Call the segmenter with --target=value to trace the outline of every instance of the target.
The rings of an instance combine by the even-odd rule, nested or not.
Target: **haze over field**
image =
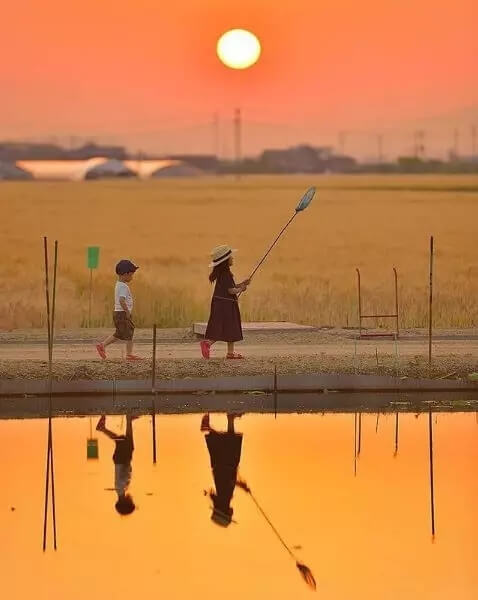
[[[186,3],[161,3],[151,0],[101,0],[72,0],[66,4],[60,0],[20,0],[3,5],[0,47],[5,58],[0,67],[1,94],[0,99],[0,131],[8,138],[95,137],[101,141],[125,142],[131,150],[158,152],[211,152],[217,147],[223,156],[233,155],[231,124],[233,107],[242,106],[245,121],[244,152],[252,154],[267,146],[304,142],[336,144],[339,130],[346,134],[345,151],[365,157],[375,154],[375,133],[384,133],[384,154],[411,151],[413,128],[426,128],[428,152],[443,155],[453,144],[453,128],[460,127],[460,152],[471,152],[470,126],[478,117],[478,80],[475,73],[478,58],[477,7],[475,0],[406,0],[396,3],[367,0],[357,3],[350,0],[322,3],[311,0],[244,0],[236,5],[217,0],[190,0]],[[236,72],[219,63],[215,51],[216,40],[226,29],[240,26],[254,31],[262,42],[263,54],[257,65],[246,71]],[[214,143],[213,114],[219,112],[220,122],[219,144]]]

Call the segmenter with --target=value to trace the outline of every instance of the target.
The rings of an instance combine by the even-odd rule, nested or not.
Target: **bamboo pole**
[[[274,392],[273,390],[274,398],[274,411],[275,419],[277,419],[277,399],[278,401],[277,394],[277,365],[274,365]]]
[[[430,408],[429,413],[429,418],[428,422],[429,426],[429,461],[430,483],[430,495],[431,517],[431,524],[432,538],[434,541],[435,535],[435,513],[434,490],[434,476],[433,453],[433,433],[432,412]]]
[[[431,370],[432,362],[432,337],[433,315],[433,278],[434,256],[434,239],[432,235],[430,238],[430,257],[429,280],[429,330],[428,334],[429,342],[428,356],[429,366],[429,370]]]
[[[396,456],[398,452],[399,438],[399,414],[397,410],[396,414],[395,425],[395,445],[394,456]]]
[[[362,412],[359,412],[358,419],[358,443],[357,456],[360,456],[361,451],[361,447],[362,427]]]
[[[49,278],[48,249],[48,242],[47,237],[43,237],[44,247],[44,257],[45,279],[45,294],[47,318],[48,359],[48,375],[49,389],[50,391],[51,379],[51,359],[50,348],[51,344],[50,311]],[[43,531],[43,542],[42,546],[44,552],[46,549],[47,526],[48,518],[48,509],[49,489],[50,485],[49,481],[50,471],[50,451],[51,433],[50,422],[48,428],[47,455],[46,467],[45,484],[44,510]],[[50,413],[51,399],[51,393],[49,396],[49,411]]]
[[[52,300],[50,303],[49,276],[48,245],[48,240],[45,235],[44,240],[45,285],[45,295],[47,314],[48,356],[48,388],[49,392],[48,411],[48,430],[47,453],[47,460],[45,482],[44,521],[43,526],[43,551],[46,550],[47,529],[48,517],[48,506],[50,482],[50,473],[51,475],[52,501],[53,532],[54,540],[54,549],[57,550],[56,519],[56,502],[54,472],[53,447],[52,420],[52,364],[56,293],[57,270],[58,260],[58,241],[55,241],[54,250],[54,261],[53,284]]]
[[[354,415],[354,476],[358,475],[357,474],[357,412],[355,412]]]
[[[155,403],[156,395],[156,391],[155,387],[156,383],[156,358],[157,336],[157,327],[155,323],[153,326],[153,346],[152,369],[152,442],[153,464],[156,464],[157,460],[156,430],[156,407]]]

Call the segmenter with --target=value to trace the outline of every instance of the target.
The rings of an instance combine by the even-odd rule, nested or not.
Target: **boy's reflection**
[[[115,507],[118,513],[122,515],[130,515],[136,508],[132,497],[127,491],[130,484],[132,471],[131,462],[134,449],[132,421],[136,418],[130,415],[126,415],[126,431],[124,435],[119,435],[112,431],[106,428],[106,416],[102,415],[95,429],[102,432],[115,442],[115,450],[113,456],[113,460],[115,467],[115,487],[118,497]]]
[[[212,521],[220,526],[227,527],[232,521],[233,510],[230,506],[236,483],[238,466],[240,461],[242,444],[242,434],[234,432],[234,420],[242,415],[238,414],[227,414],[228,427],[227,432],[218,432],[210,427],[209,414],[202,417],[201,431],[207,431],[205,438],[209,453],[216,491],[211,490],[209,494],[213,503]]]

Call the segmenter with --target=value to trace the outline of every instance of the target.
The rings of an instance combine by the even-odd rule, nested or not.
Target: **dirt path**
[[[239,349],[247,358],[243,361],[224,361],[225,345],[220,343],[214,349],[212,361],[205,361],[200,357],[198,341],[188,329],[158,330],[158,371],[165,377],[211,376],[224,375],[253,375],[271,371],[276,364],[279,373],[307,373],[326,372],[399,374],[403,376],[429,376],[428,361],[428,343],[424,330],[406,330],[398,342],[381,338],[357,340],[357,332],[352,330],[324,329],[308,332],[299,332],[247,334]],[[151,330],[139,330],[136,334],[136,352],[146,359],[138,364],[125,363],[122,359],[124,351],[123,344],[112,345],[108,361],[101,361],[95,351],[95,341],[107,335],[107,330],[78,330],[57,332],[54,351],[55,377],[59,379],[122,378],[144,378],[150,375],[152,350]],[[47,372],[47,353],[45,331],[11,331],[0,335],[0,376],[4,378],[23,378],[32,379],[45,377]],[[469,372],[478,370],[478,330],[443,330],[435,332],[433,347],[434,358],[432,376],[464,377]]]

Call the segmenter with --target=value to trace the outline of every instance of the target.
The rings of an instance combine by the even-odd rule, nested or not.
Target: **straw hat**
[[[214,248],[211,253],[212,262],[209,265],[209,267],[214,267],[224,262],[229,259],[231,255],[237,251],[236,249],[232,249],[229,245],[221,245]]]

